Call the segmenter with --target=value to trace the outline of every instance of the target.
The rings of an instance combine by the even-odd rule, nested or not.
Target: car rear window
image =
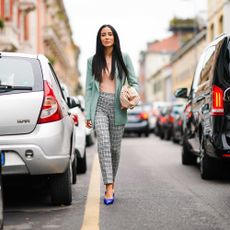
[[[11,57],[6,57],[2,56],[4,57],[0,57],[0,85],[18,86],[23,87],[31,87],[31,90],[22,90],[24,89],[16,90],[8,90],[10,91],[0,89],[0,93],[9,94],[25,92],[37,91],[41,91],[43,89],[43,85],[42,74],[39,61],[36,59],[31,58]]]

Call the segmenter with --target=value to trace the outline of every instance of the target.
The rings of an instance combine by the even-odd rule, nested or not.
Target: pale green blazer
[[[87,64],[87,68],[86,85],[85,89],[86,89],[85,99],[86,119],[87,120],[91,120],[94,128],[95,126],[95,117],[97,104],[100,92],[100,89],[99,82],[95,80],[94,76],[92,74],[92,61],[93,57],[92,57],[88,59]],[[116,67],[115,76],[116,89],[115,92],[115,125],[124,125],[127,121],[127,109],[121,110],[121,107],[119,97],[122,86],[124,82],[119,78],[117,69]],[[128,54],[123,54],[123,58],[129,74],[128,75],[127,80],[130,86],[133,86],[138,92],[138,83],[137,78],[135,74],[132,62]]]

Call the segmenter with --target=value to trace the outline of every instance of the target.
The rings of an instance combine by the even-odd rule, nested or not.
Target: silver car
[[[49,179],[52,203],[55,205],[65,204],[70,205],[72,201],[72,183],[76,181],[76,157],[74,153],[74,124],[73,120],[69,115],[68,106],[65,100],[57,77],[51,65],[46,57],[42,55],[31,55],[16,53],[8,53],[0,52],[0,149],[4,158],[4,164],[2,170],[3,175],[23,174],[34,175],[43,175]]]

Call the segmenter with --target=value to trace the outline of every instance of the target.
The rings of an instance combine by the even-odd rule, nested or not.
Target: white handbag
[[[125,83],[122,87],[121,91],[120,96],[121,109],[133,109],[140,101],[140,97],[138,93],[135,88],[130,86],[126,84]]]

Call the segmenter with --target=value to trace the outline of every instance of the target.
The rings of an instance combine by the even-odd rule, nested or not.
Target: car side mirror
[[[70,109],[75,107],[78,106],[78,105],[74,99],[75,98],[69,97],[67,97],[67,104]]]
[[[176,98],[188,98],[188,89],[186,88],[180,88],[176,90],[174,94]]]

